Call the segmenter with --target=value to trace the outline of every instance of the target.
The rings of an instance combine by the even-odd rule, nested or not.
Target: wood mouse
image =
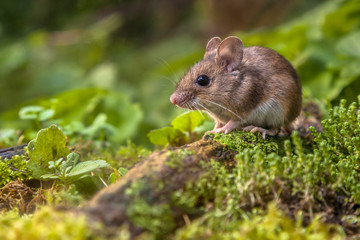
[[[300,114],[302,103],[302,92],[301,83],[295,69],[285,58],[275,51],[266,47],[254,46],[245,48],[241,40],[233,35],[222,40],[218,37],[213,37],[207,44],[203,60],[195,64],[179,81],[174,92],[170,97],[170,101],[179,107],[194,110],[202,110],[208,113],[215,121],[215,127],[210,133],[222,132],[226,134],[231,131],[237,129],[254,132],[260,132],[264,139],[266,135],[275,136],[282,126],[286,128]]]

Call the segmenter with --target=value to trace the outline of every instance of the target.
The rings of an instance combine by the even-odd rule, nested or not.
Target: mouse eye
[[[202,86],[207,86],[210,82],[210,78],[206,75],[201,75],[199,76],[198,76],[195,82],[197,85]]]

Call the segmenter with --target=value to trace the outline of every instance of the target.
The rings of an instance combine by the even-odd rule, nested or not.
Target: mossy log
[[[227,150],[220,144],[214,141],[208,140],[201,140],[175,149],[156,152],[130,170],[121,180],[107,188],[97,194],[83,210],[91,221],[100,221],[109,229],[115,229],[124,224],[129,226],[129,231],[132,236],[136,236],[144,230],[150,227],[157,228],[160,234],[164,234],[172,230],[168,226],[174,227],[184,225],[189,214],[188,210],[186,214],[183,210],[172,204],[172,193],[185,187],[188,182],[196,180],[205,170],[203,162],[207,162],[211,159],[218,161],[232,161],[234,155],[234,151]],[[152,210],[157,209],[161,211],[161,215],[165,217],[164,211],[168,212],[168,220],[173,222],[173,224],[166,223],[166,229],[162,229],[162,226],[150,226],[152,216],[158,214]],[[148,206],[149,212],[145,211],[139,212],[136,206],[140,204],[144,210],[144,204]],[[146,217],[150,218],[145,221]]]
[[[237,149],[258,146],[266,152],[281,151],[277,146],[283,146],[272,139],[268,141],[251,134],[243,134],[239,132],[239,134],[230,134],[224,138],[235,138],[240,135],[240,142],[235,139],[230,140],[237,146],[219,144],[220,140],[201,140],[181,147],[155,152],[146,159],[133,167],[121,180],[98,193],[82,210],[91,222],[102,222],[105,226],[108,233],[123,225],[129,226],[130,234],[134,237],[145,230],[164,235],[185,224],[189,219],[194,218],[203,214],[199,208],[193,209],[184,209],[173,201],[174,194],[178,191],[186,188],[187,184],[195,181],[207,171],[205,163],[213,160],[231,168]],[[303,112],[291,130],[297,130],[302,138],[310,137],[309,126],[315,126],[320,132],[322,128],[319,118],[315,113],[320,112],[315,104],[315,108],[305,109],[308,115]],[[308,104],[305,106],[313,106]]]
[[[24,148],[28,145],[26,144],[21,144],[23,145],[15,146],[3,149],[0,149],[0,158],[3,159],[11,159],[13,156],[18,155],[23,155],[25,152]]]

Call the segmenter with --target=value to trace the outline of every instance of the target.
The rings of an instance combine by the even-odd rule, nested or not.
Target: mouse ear
[[[206,49],[204,56],[204,59],[210,58],[214,59],[217,53],[217,50],[221,42],[221,39],[218,37],[212,37],[207,44]]]
[[[243,51],[244,47],[242,42],[239,38],[234,36],[230,36],[223,40],[219,46],[217,52],[216,58],[215,59],[217,64],[221,65],[226,67],[227,71],[230,72],[234,70],[241,62],[243,57]]]

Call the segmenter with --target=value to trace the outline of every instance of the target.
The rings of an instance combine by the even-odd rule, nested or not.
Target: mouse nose
[[[170,96],[170,100],[172,104],[176,105],[177,101],[176,97],[177,99],[177,97],[174,93]]]

